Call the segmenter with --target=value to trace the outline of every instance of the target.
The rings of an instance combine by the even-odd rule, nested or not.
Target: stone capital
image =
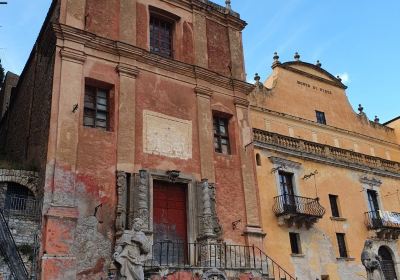
[[[116,67],[116,71],[120,74],[118,75],[123,76],[129,77],[135,79],[139,74],[139,69],[135,66],[124,64],[120,64]]]
[[[234,97],[234,102],[235,106],[244,108],[248,108],[248,107],[250,103],[247,99],[242,98],[238,97]]]
[[[210,99],[212,97],[213,93],[213,92],[210,88],[199,86],[197,86],[194,90],[197,96],[200,97]]]
[[[62,49],[61,48],[60,53],[62,60],[69,61],[74,63],[83,64],[86,60],[86,56],[84,52],[74,50],[66,49]]]

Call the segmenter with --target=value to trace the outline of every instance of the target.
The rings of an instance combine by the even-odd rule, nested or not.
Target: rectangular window
[[[320,111],[316,111],[316,118],[318,123],[322,124],[326,124],[326,122],[325,113]]]
[[[300,254],[302,253],[301,249],[300,234],[298,233],[289,232],[290,243],[291,245],[291,250],[292,254]]]
[[[173,22],[165,19],[160,16],[151,13],[150,20],[150,51],[166,57],[172,57],[172,42]]]
[[[376,191],[374,190],[367,190],[367,192],[369,208],[371,212],[378,212],[380,209],[378,201],[378,196]]]
[[[338,245],[339,251],[339,256],[343,258],[347,258],[348,256],[346,244],[345,239],[345,234],[343,233],[336,233]]]
[[[338,204],[338,196],[336,195],[331,195],[330,193],[329,197],[331,209],[332,215],[332,217],[340,217],[339,209]]]
[[[219,117],[214,116],[213,120],[214,138],[214,142],[215,152],[221,153],[224,154],[230,154],[230,145],[229,140],[228,125],[229,121],[227,118]]]
[[[84,109],[84,118],[83,122],[84,126],[103,129],[104,130],[109,130],[109,90],[104,89],[87,85],[85,88]]]

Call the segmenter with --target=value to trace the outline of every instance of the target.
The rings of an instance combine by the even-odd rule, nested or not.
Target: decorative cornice
[[[86,55],[82,52],[78,52],[74,50],[65,49],[61,49],[60,52],[60,53],[62,60],[64,60],[80,64],[84,64],[84,63],[86,60]]]
[[[148,51],[129,44],[101,37],[89,32],[69,26],[57,23],[59,24],[53,24],[53,29],[57,38],[63,40],[67,40],[81,44],[87,49],[91,49],[110,54],[115,55],[115,63],[119,63],[119,57],[124,56],[122,57],[133,59],[139,62],[162,69],[175,74],[179,74],[194,79],[202,80],[219,87],[229,90],[233,90],[233,86],[237,91],[248,94],[255,86],[244,81],[233,79],[207,69],[168,58],[152,53]]]
[[[197,86],[194,90],[195,90],[197,96],[200,97],[206,98],[209,99],[212,97],[213,93],[213,91],[209,88],[201,86]]]
[[[391,161],[380,158],[367,155],[327,145],[312,142],[286,136],[257,129],[253,129],[254,145],[257,147],[274,151],[299,158],[320,162],[327,164],[338,166],[355,170],[370,174],[375,174],[381,176],[396,178],[400,178],[400,166],[398,162]]]
[[[301,163],[300,163],[282,158],[278,157],[270,156],[269,159],[274,165],[283,166],[283,169],[289,168],[294,169],[300,169],[301,165]]]
[[[234,99],[234,104],[239,107],[241,107],[248,108],[250,103],[247,99],[245,99],[235,96]]]
[[[124,76],[132,78],[136,78],[137,77],[139,73],[139,69],[135,66],[124,64],[119,64],[116,68],[116,70],[119,74],[120,76]]]
[[[360,180],[361,183],[371,186],[374,186],[379,187],[382,183],[383,182],[379,179],[375,177],[369,177],[366,175],[362,175],[359,180]]]

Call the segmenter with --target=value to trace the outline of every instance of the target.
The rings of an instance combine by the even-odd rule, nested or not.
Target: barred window
[[[150,17],[150,51],[157,54],[168,57],[172,57],[172,42],[173,22],[165,19],[157,15],[152,14]]]
[[[228,128],[228,119],[226,118],[214,116],[213,120],[214,134],[214,142],[215,152],[225,154],[230,154],[230,146]]]
[[[105,130],[109,130],[109,90],[101,88],[86,85],[85,89],[84,110],[84,118],[83,122],[84,126],[102,129]]]

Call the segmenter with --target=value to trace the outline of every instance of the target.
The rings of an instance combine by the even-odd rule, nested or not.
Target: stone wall
[[[7,159],[15,163],[33,166],[36,169],[44,170],[47,151],[47,145],[53,77],[54,70],[55,40],[50,22],[56,21],[59,15],[58,1],[53,1],[52,7],[22,74],[14,93],[11,97],[9,107],[0,123],[0,146],[4,149]]]

